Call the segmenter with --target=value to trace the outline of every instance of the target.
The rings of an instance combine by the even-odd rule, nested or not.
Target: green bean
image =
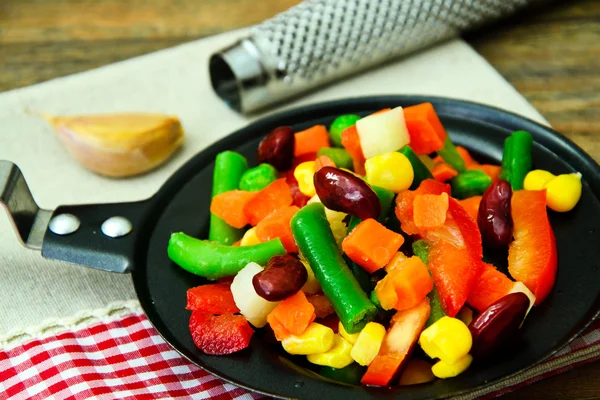
[[[463,172],[451,179],[450,183],[452,188],[452,196],[459,199],[463,199],[477,195],[482,195],[491,184],[493,180],[486,173],[480,170],[469,170],[464,172]]]
[[[447,135],[444,143],[444,147],[437,151],[438,155],[447,163],[460,173],[467,170],[466,165],[462,156],[458,152],[449,135]]]
[[[414,152],[411,147],[407,145],[403,147],[398,151],[407,157],[413,167],[414,177],[413,181],[409,189],[412,190],[416,190],[423,180],[428,179],[433,179],[433,175],[427,167],[419,157]]]
[[[330,301],[341,322],[348,333],[355,333],[360,331],[366,324],[374,319],[377,313],[377,309],[369,299],[362,289],[343,258],[331,230],[325,215],[324,206],[320,203],[313,203],[305,206],[294,215],[291,221],[292,232],[300,251],[309,263],[324,293]]]
[[[252,246],[227,246],[214,243],[204,240],[200,240],[179,232],[171,235],[168,245],[168,256],[173,261],[188,272],[213,280],[236,274],[250,262],[255,262],[260,265],[265,265],[272,256],[279,255],[285,255],[286,251],[280,239],[278,238]]]
[[[213,176],[212,197],[224,192],[234,190],[239,188],[239,182],[242,175],[248,168],[247,160],[241,154],[231,151],[225,151],[220,153],[216,156]],[[210,216],[209,240],[219,244],[230,245],[242,238],[243,234],[243,230],[234,228],[229,225],[219,217],[211,213]]]
[[[500,179],[507,180],[511,185],[513,190],[519,190],[523,189],[523,184],[525,177],[532,167],[532,154],[533,138],[527,131],[516,131],[505,140],[502,161],[502,167],[500,175]]]

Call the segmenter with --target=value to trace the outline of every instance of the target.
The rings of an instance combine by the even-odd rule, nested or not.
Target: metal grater
[[[249,113],[309,90],[323,85],[449,38],[454,37],[465,31],[510,14],[523,7],[543,0],[307,0],[284,12],[251,28],[249,36],[212,56],[209,63],[212,85],[218,95],[234,109],[243,113]]]

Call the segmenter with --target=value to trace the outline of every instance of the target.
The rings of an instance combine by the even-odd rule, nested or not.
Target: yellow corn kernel
[[[260,239],[259,241],[257,234],[256,236],[256,227],[253,227],[248,230],[245,233],[242,238],[240,242],[240,246],[250,246],[255,245],[260,243]]]
[[[543,190],[548,183],[556,176],[546,170],[537,169],[529,172],[526,176],[524,180],[523,186],[525,190]]]
[[[363,366],[369,365],[378,353],[384,338],[386,331],[385,327],[379,323],[369,322],[360,332],[352,350],[351,353],[352,358],[359,364]]]
[[[347,235],[347,228],[344,220],[348,214],[332,210],[326,207],[324,207],[326,217],[328,221],[333,234],[337,244],[341,250],[341,244],[343,240]],[[308,204],[317,203],[321,203],[321,201],[317,194],[308,200]]]
[[[467,370],[473,360],[472,355],[468,354],[463,357],[452,364],[446,363],[445,361],[441,360],[432,366],[432,371],[435,376],[442,379],[454,377]]]
[[[298,185],[300,192],[309,197],[315,196],[316,192],[313,179],[314,174],[316,170],[316,163],[313,161],[308,161],[300,164],[295,168],[294,172],[294,176],[298,182]]]
[[[546,188],[547,203],[548,207],[557,212],[566,212],[572,210],[578,202],[582,192],[581,173],[573,173],[571,174],[563,174],[558,176],[547,183]]]
[[[391,152],[378,155],[367,159],[365,163],[366,179],[369,184],[384,188],[396,193],[409,188],[413,181],[414,177],[414,172],[411,164],[407,157],[398,152]]]
[[[329,351],[334,346],[334,333],[332,329],[326,326],[313,322],[307,328],[300,336],[295,336],[293,335],[286,338],[281,342],[284,350],[290,354],[297,355],[306,355],[322,353]]]
[[[448,364],[453,364],[468,354],[472,345],[472,336],[467,326],[460,319],[444,316],[430,326],[422,332],[419,339],[419,343],[427,355],[432,358],[438,358]]]
[[[330,350],[323,353],[307,355],[307,360],[314,364],[336,368],[343,368],[353,363],[353,359],[351,356],[352,345],[341,336],[337,334],[334,337],[334,342],[333,346]]]
[[[338,331],[341,336],[351,344],[355,344],[360,332],[359,333],[349,334],[345,329],[342,323],[340,322],[339,321],[338,327]]]

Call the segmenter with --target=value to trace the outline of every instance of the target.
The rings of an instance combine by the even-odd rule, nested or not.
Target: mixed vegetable
[[[350,114],[337,117],[328,129],[320,124],[296,133],[289,127],[277,127],[258,144],[258,165],[250,169],[244,156],[227,150],[215,159],[209,238],[203,241],[178,232],[170,236],[168,256],[186,271],[214,281],[187,291],[187,309],[192,310],[189,327],[196,346],[207,354],[224,355],[247,348],[256,328],[270,331],[288,354],[305,357],[323,376],[348,383],[382,386],[416,384],[439,378],[451,378],[468,369],[473,359],[486,357],[501,349],[520,327],[531,308],[543,302],[554,286],[557,269],[556,244],[546,207],[560,213],[574,209],[581,195],[581,174],[554,175],[546,170],[531,170],[533,140],[529,133],[519,130],[506,138],[501,166],[477,163],[465,148],[453,144],[430,102],[404,108],[385,109],[364,117]],[[490,250],[506,254],[508,269],[504,271],[485,261]]]

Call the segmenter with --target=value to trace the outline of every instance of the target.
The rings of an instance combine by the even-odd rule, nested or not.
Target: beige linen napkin
[[[187,160],[210,144],[250,122],[226,107],[216,96],[210,87],[206,61],[211,53],[229,44],[246,31],[240,30],[200,40],[87,72],[0,94],[0,158],[15,162],[22,170],[38,203],[45,208],[52,209],[61,204],[119,202],[143,199],[152,195],[171,174]],[[19,242],[5,213],[0,210],[0,335],[19,329],[39,324],[45,320],[73,315],[82,310],[101,308],[112,302],[136,298],[130,277],[44,259],[39,252],[25,249]],[[147,175],[131,179],[115,180],[100,177],[84,169],[69,156],[45,122],[26,113],[28,108],[59,114],[95,113],[132,111],[170,113],[180,117],[187,134],[185,148],[167,165]],[[447,96],[481,102],[509,110],[544,123],[543,117],[483,59],[462,40],[454,40],[311,94],[285,106],[289,107],[341,98],[381,94],[413,94]]]

